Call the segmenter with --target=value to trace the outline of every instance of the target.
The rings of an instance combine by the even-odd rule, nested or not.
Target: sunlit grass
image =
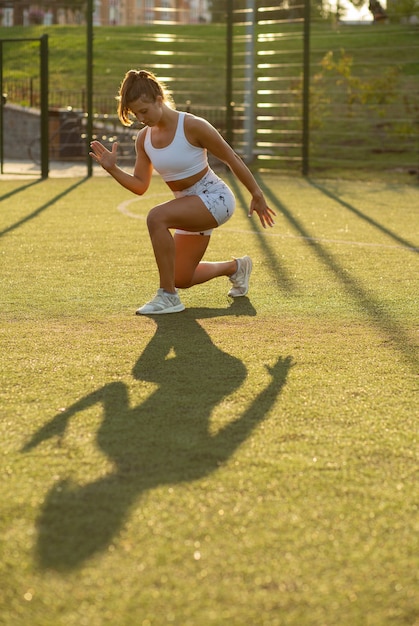
[[[265,177],[260,181],[277,216],[275,229],[266,232],[246,216],[247,194],[232,181],[239,203],[235,217],[214,235],[206,258],[213,260],[249,253],[255,263],[249,298],[228,301],[226,278],[182,292],[186,312],[153,320],[133,314],[155,291],[158,279],[144,218],[149,208],[170,194],[157,178],[144,198],[134,198],[108,177],[86,180],[2,181],[0,222],[1,240],[1,445],[3,458],[0,582],[0,623],[10,626],[34,625],[152,626],[263,625],[413,626],[418,615],[415,534],[417,530],[417,427],[416,406],[418,278],[417,188],[374,181],[357,183]],[[129,214],[118,209],[130,199]]]

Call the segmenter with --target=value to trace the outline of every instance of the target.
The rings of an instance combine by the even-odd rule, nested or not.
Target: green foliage
[[[379,75],[374,75],[370,78],[364,78],[354,75],[353,70],[353,56],[347,53],[342,49],[340,52],[340,57],[336,60],[332,51],[328,51],[320,63],[325,75],[337,75],[336,81],[336,85],[343,87],[349,114],[353,105],[357,104],[366,105],[370,111],[374,111],[379,114],[383,115],[385,111],[380,105],[386,105],[396,100],[399,90],[400,69],[396,67],[385,67]]]
[[[390,18],[390,19],[399,21],[414,16],[419,17],[419,0],[388,0],[387,12]]]

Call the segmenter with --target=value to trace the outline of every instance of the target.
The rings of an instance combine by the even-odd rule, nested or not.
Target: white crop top
[[[147,128],[144,141],[144,149],[155,169],[162,177],[164,181],[168,182],[183,179],[193,175],[203,170],[208,166],[207,153],[205,149],[190,144],[185,135],[184,126],[185,112],[179,112],[177,126],[173,141],[167,146],[163,148],[154,148],[151,141],[151,127]]]

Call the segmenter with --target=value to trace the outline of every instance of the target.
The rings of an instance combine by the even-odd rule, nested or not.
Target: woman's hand
[[[112,151],[109,150],[98,141],[91,141],[91,152],[89,152],[89,155],[106,170],[108,171],[116,165],[117,161],[117,157],[118,143],[114,142],[112,145]]]
[[[274,221],[273,217],[277,214],[267,206],[264,196],[262,194],[253,196],[251,201],[249,213],[249,217],[251,217],[255,211],[257,213],[261,223],[264,228],[268,226],[271,227],[274,225]]]

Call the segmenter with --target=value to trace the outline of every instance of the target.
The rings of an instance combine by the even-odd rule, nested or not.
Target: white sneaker
[[[137,315],[150,315],[172,313],[183,311],[185,308],[184,304],[181,302],[177,292],[174,294],[169,293],[160,288],[159,288],[156,295],[152,300],[141,307],[136,312]]]
[[[248,293],[249,285],[250,274],[252,270],[252,261],[249,256],[245,256],[240,258],[236,259],[238,266],[236,271],[233,275],[229,277],[230,282],[232,283],[232,287],[228,293],[229,296],[234,297],[244,296]]]

